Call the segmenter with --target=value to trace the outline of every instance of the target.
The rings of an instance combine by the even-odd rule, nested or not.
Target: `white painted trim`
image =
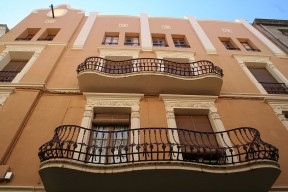
[[[199,24],[196,19],[196,17],[191,16],[187,16],[186,19],[188,19],[191,26],[193,28],[201,42],[205,49],[208,54],[217,54],[217,52],[216,48],[215,48],[210,40],[204,31]]]
[[[264,64],[264,66],[276,80],[280,83],[285,83],[287,87],[288,83],[288,81],[285,77],[276,67],[270,60],[270,56],[259,56],[247,55],[249,56],[243,55],[233,54],[233,56],[237,61],[242,68],[243,70],[249,78],[257,88],[262,94],[268,94],[261,84],[260,84],[250,71],[248,68],[249,66],[248,62],[249,63],[255,63],[256,66],[257,64],[258,62],[260,66],[262,64]]]
[[[46,46],[47,45],[26,45],[22,44],[20,45],[6,45],[6,49],[0,54],[0,69],[2,69],[8,64],[11,59],[10,55],[10,52],[34,52],[34,54],[27,63],[20,73],[15,77],[11,83],[18,83],[21,79],[28,71],[32,66]]]
[[[0,88],[0,108],[2,107],[9,96],[13,93],[15,89],[13,88],[7,88],[3,89],[5,88]]]
[[[277,56],[285,56],[286,54],[273,43],[267,38],[263,35],[256,29],[250,24],[245,20],[241,19],[237,19],[239,20],[236,20],[236,22],[239,22],[243,24],[246,29],[247,29],[253,34],[263,43]]]
[[[193,62],[197,60],[195,58],[194,55],[195,57],[195,52],[187,51],[183,52],[185,51],[155,51],[156,54],[158,59],[169,58],[188,58],[189,60],[189,62]]]
[[[72,47],[72,49],[83,49],[85,43],[87,39],[90,32],[91,31],[96,19],[97,15],[99,15],[99,14],[97,11],[96,13],[92,12],[88,17],[85,23],[77,37]]]
[[[265,102],[268,103],[275,113],[276,115],[288,131],[288,121],[286,117],[284,116],[283,112],[286,111],[287,113],[288,109],[288,98],[287,96],[286,100],[281,100],[273,98],[274,99],[270,98],[265,99]]]
[[[140,16],[140,22],[141,34],[140,32],[141,38],[141,43],[142,51],[152,51],[152,39],[149,24],[149,19],[147,14],[143,13],[141,13]]]

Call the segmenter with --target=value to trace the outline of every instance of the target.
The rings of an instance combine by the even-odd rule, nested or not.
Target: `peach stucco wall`
[[[278,179],[274,185],[279,186],[287,186],[288,171],[287,157],[288,159],[288,131],[284,126],[279,120],[270,106],[265,103],[262,99],[248,99],[222,98],[217,100],[216,105],[221,118],[224,125],[225,129],[229,130],[234,128],[243,127],[252,127],[257,129],[260,133],[262,140],[273,145],[279,149],[279,154],[280,156],[279,161],[282,171]]]
[[[43,94],[26,124],[16,145],[15,146],[6,163],[10,166],[15,176],[12,181],[7,184],[10,185],[25,185],[32,186],[42,185],[38,171],[40,163],[37,155],[38,153],[38,148],[43,144],[52,139],[55,127],[65,124],[79,125],[81,122],[84,110],[85,100],[82,95],[77,96],[69,95],[61,95]],[[6,114],[11,116],[11,112]],[[7,105],[8,108],[9,103]]]

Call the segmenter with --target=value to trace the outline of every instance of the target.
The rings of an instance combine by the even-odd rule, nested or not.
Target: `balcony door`
[[[128,139],[129,119],[129,115],[102,114],[96,114],[92,122],[92,127],[89,144],[89,148],[87,157],[87,161],[90,162],[102,164],[108,164],[119,163],[128,161],[127,150],[128,152]]]
[[[195,162],[204,161],[213,161],[218,160],[219,156],[216,151],[219,146],[214,133],[208,117],[207,115],[175,115],[176,124],[178,129],[179,140],[181,145],[182,156],[184,161],[197,161]]]

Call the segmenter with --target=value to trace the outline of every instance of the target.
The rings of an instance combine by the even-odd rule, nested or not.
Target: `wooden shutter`
[[[259,82],[275,83],[278,83],[276,79],[272,76],[266,68],[249,68],[250,71],[257,80]]]
[[[95,125],[129,125],[130,121],[130,117],[129,115],[115,114],[96,114],[94,119],[92,120],[92,124]]]
[[[206,146],[213,147],[218,146],[215,135],[213,133],[213,130],[208,117],[207,115],[176,115],[175,117],[177,128],[184,129],[192,131],[201,132],[208,132],[213,134],[199,133],[196,133],[190,132],[190,136],[188,131],[179,131],[178,136],[179,134],[179,137],[180,143],[185,144],[190,144],[199,145],[204,147]]]
[[[15,71],[19,72],[23,69],[27,62],[28,61],[11,61],[1,70],[4,71]]]

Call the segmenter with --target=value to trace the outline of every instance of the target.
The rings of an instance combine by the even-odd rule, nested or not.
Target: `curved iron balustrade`
[[[89,71],[96,71],[111,74],[123,74],[139,72],[157,72],[169,74],[173,75],[186,76],[199,76],[207,74],[211,74],[218,75],[223,77],[223,73],[222,69],[217,66],[215,66],[212,62],[204,60],[188,63],[178,63],[166,60],[154,58],[142,58],[120,61],[115,61],[109,60],[99,57],[89,57],[82,63],[77,67],[77,72],[78,74],[82,72]]]
[[[257,160],[267,160],[278,161],[279,156],[277,148],[261,140],[259,132],[253,128],[241,128],[220,132],[199,132],[176,128],[145,128],[117,131],[109,131],[93,130],[73,125],[64,125],[55,129],[55,133],[53,139],[40,147],[38,155],[41,162],[51,159],[69,159],[94,164],[107,164],[130,163],[145,161],[181,161],[212,165],[220,165],[235,164]],[[92,144],[92,138],[96,139],[96,143]]]

